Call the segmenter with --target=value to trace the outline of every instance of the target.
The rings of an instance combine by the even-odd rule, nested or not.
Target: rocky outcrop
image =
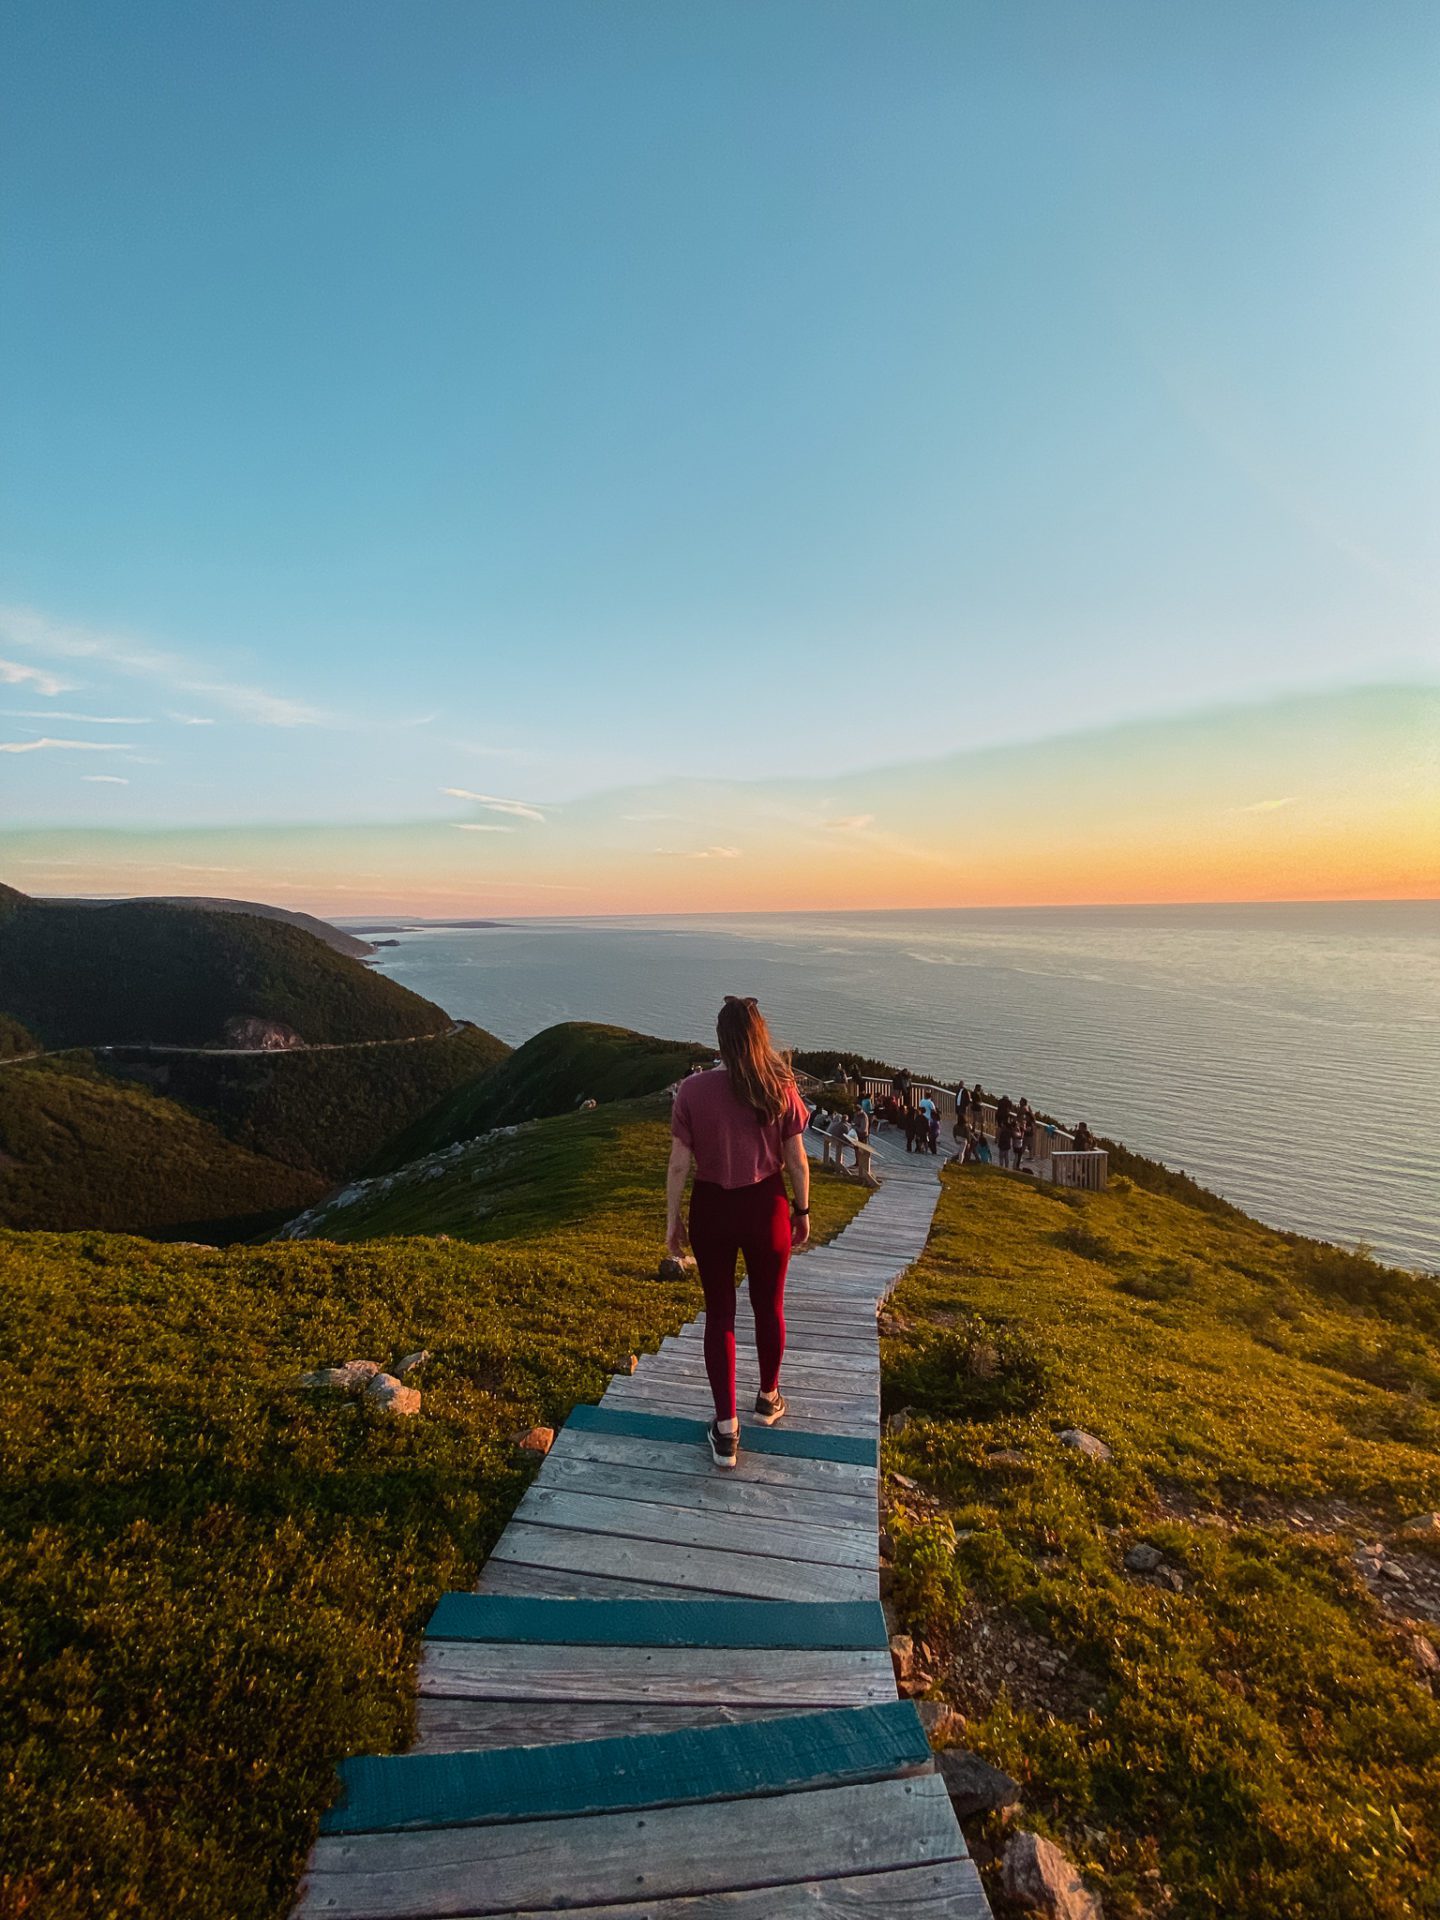
[[[1020,1803],[1021,1793],[1018,1783],[1002,1771],[991,1766],[978,1755],[965,1748],[950,1748],[938,1754],[936,1764],[951,1800],[957,1818],[963,1821],[981,1813],[1013,1808]]]
[[[1083,1880],[1061,1850],[1043,1837],[1027,1832],[1012,1834],[1003,1857],[1002,1884],[1006,1896],[1022,1909],[1045,1916],[1050,1920],[1104,1920],[1100,1899],[1085,1886]]]
[[[237,1016],[226,1019],[222,1031],[223,1044],[228,1047],[262,1051],[283,1051],[303,1047],[305,1043],[301,1035],[283,1022],[255,1015]]]

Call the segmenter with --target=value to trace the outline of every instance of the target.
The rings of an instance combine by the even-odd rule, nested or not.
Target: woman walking
[[[788,1063],[777,1053],[755,999],[727,996],[716,1023],[722,1070],[689,1077],[677,1087],[672,1110],[672,1143],[667,1176],[667,1243],[672,1254],[682,1253],[687,1236],[680,1211],[687,1177],[694,1170],[687,1233],[697,1261],[705,1303],[704,1357],[715,1410],[708,1437],[715,1465],[733,1469],[740,1451],[735,1379],[736,1258],[743,1251],[754,1319],[760,1387],[754,1417],[770,1426],[787,1411],[778,1383],[785,1341],[783,1289],[792,1246],[805,1244],[809,1230],[809,1166],[803,1139],[807,1115]],[[787,1202],[784,1179],[788,1173],[792,1198]]]

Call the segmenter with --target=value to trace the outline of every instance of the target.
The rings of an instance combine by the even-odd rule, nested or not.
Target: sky
[[[1403,0],[1208,0],[1203,8],[1072,0],[517,0],[513,3],[9,0],[0,43],[0,876],[35,893],[227,893],[331,912],[592,912],[1162,899],[1393,897],[1440,894],[1440,155],[1440,9]]]

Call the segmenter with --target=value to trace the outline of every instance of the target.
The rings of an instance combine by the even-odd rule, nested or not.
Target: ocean
[[[947,1080],[962,1077],[1113,1137],[1185,1171],[1268,1223],[1346,1244],[1367,1243],[1380,1258],[1440,1271],[1440,902],[713,916],[676,919],[530,920],[483,928],[396,922],[376,968],[515,1044],[560,1019],[592,1018],[674,1038],[709,1037],[724,992],[756,993],[782,1045],[844,1048]]]

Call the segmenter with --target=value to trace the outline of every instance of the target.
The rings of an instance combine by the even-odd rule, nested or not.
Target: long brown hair
[[[785,1110],[794,1078],[788,1061],[775,1049],[765,1020],[754,997],[743,998],[727,995],[717,1018],[717,1037],[720,1053],[734,1093],[765,1124],[777,1122]]]

